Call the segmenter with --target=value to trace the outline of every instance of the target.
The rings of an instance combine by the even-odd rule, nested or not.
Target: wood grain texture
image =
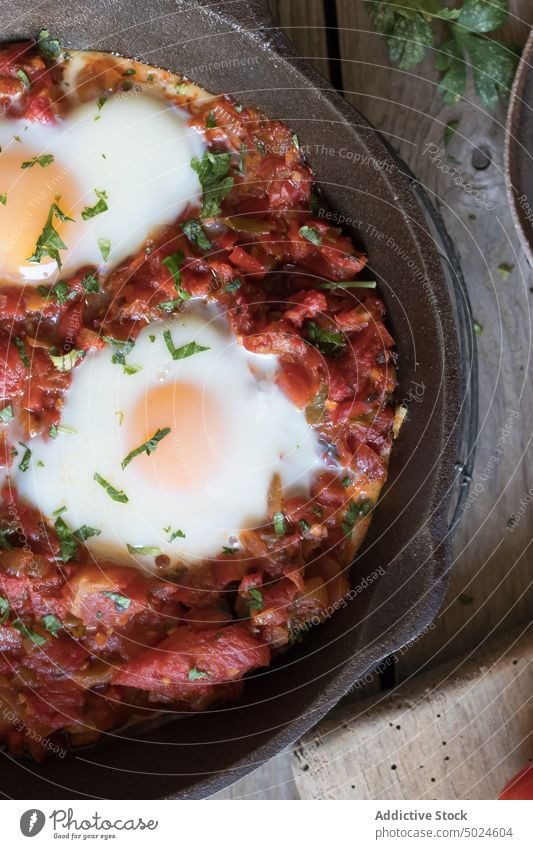
[[[293,44],[297,53],[308,60],[324,77],[329,78],[329,64],[325,14],[323,0],[272,0],[271,8],[276,21],[284,31]]]
[[[532,715],[533,669],[533,629],[511,633],[503,638],[496,638],[472,660],[467,657],[447,664],[411,681],[406,681],[387,697],[358,703],[356,717],[352,707],[335,711],[312,732],[303,738],[294,755],[295,777],[302,799],[495,799],[506,782],[524,766],[533,755]]]
[[[442,214],[447,228],[459,252],[476,319],[484,330],[478,341],[480,373],[480,425],[476,467],[471,494],[455,540],[453,572],[449,593],[434,629],[401,657],[396,667],[397,681],[430,664],[438,663],[468,648],[481,645],[490,633],[503,631],[531,616],[531,515],[526,511],[513,530],[506,526],[511,515],[521,512],[532,482],[527,468],[532,456],[533,397],[527,386],[531,346],[531,291],[533,276],[522,253],[506,199],[503,165],[504,106],[491,113],[483,110],[470,87],[464,100],[453,106],[444,106],[432,55],[410,73],[390,66],[385,40],[373,32],[362,0],[337,0],[344,94],[389,140],[412,169]],[[510,37],[523,42],[528,30],[523,20],[533,21],[533,5],[527,0],[513,0],[514,17],[508,27]],[[460,123],[446,151],[444,147],[444,129],[451,120]],[[503,262],[513,268],[508,280],[504,280],[498,270]],[[461,594],[472,601],[464,605],[457,600]]]

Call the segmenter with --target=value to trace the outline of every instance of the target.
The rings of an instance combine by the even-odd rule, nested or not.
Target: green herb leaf
[[[24,170],[31,168],[37,164],[41,166],[42,168],[46,167],[54,162],[54,156],[51,154],[44,154],[39,156],[35,156],[30,160],[22,162],[21,167]]]
[[[349,476],[345,476],[341,481],[341,485],[345,488],[347,488],[351,486],[352,482],[351,478]]]
[[[123,373],[127,375],[132,375],[137,373],[143,369],[143,367],[138,365],[131,365],[127,364],[123,366]]]
[[[12,405],[8,405],[0,411],[0,421],[5,424],[11,421],[14,417]]]
[[[126,357],[132,350],[135,344],[135,340],[131,339],[123,340],[116,339],[112,337],[104,336],[103,338],[105,342],[111,346],[113,351],[111,361],[114,364],[118,364],[124,366],[126,365]]]
[[[50,633],[53,637],[57,638],[59,634],[63,627],[62,623],[55,615],[51,614],[45,614],[41,619],[42,624],[45,630]]]
[[[171,274],[173,279],[175,288],[178,293],[181,300],[186,300],[190,299],[190,294],[181,287],[181,266],[185,257],[183,251],[177,251],[177,252],[164,258],[161,263],[167,267]],[[163,306],[160,303],[159,306]]]
[[[121,612],[126,611],[130,607],[131,603],[131,599],[116,592],[108,591],[102,591],[102,595],[110,599],[114,603],[116,610]]]
[[[31,450],[28,446],[21,442],[17,443],[22,446],[25,450],[21,461],[18,468],[22,472],[26,472],[28,469],[32,454]]]
[[[162,529],[165,533],[169,534],[168,541],[170,543],[174,541],[175,539],[180,538],[185,539],[186,537],[185,533],[181,530],[172,531],[170,526]]]
[[[42,636],[31,630],[23,623],[21,619],[17,619],[12,622],[12,627],[19,631],[23,637],[31,640],[38,647],[43,645],[46,643],[46,639],[42,637]]]
[[[134,555],[136,554],[142,556],[142,555],[158,557],[161,553],[161,549],[159,547],[151,546],[133,545],[127,544],[127,549],[130,554]]]
[[[191,219],[191,220],[184,222],[181,226],[190,243],[201,250],[209,251],[211,247],[211,243],[207,237],[198,219]]]
[[[239,277],[228,283],[224,286],[224,290],[229,293],[233,293],[237,291],[241,286],[241,280]]]
[[[316,322],[308,321],[306,326],[307,338],[312,345],[324,354],[329,355],[336,354],[345,349],[346,341],[345,337],[341,332],[327,330],[319,326]]]
[[[108,259],[110,254],[111,247],[111,243],[109,239],[99,238],[98,241],[98,246],[102,257],[105,263]]]
[[[58,434],[58,429],[56,425],[52,424],[49,429],[49,435],[52,439],[56,439]]]
[[[473,323],[474,331],[476,336],[480,336],[483,334],[484,330],[483,326],[476,320],[474,320]]]
[[[299,232],[300,236],[316,246],[320,246],[322,243],[321,235],[317,229],[306,225],[300,227]]]
[[[62,264],[59,251],[67,248],[53,225],[54,217],[58,218],[62,222],[71,222],[74,220],[67,216],[60,208],[55,201],[51,206],[43,229],[37,241],[34,253],[27,261],[39,263],[43,257],[47,256],[54,260],[60,269]]]
[[[26,89],[30,89],[31,87],[31,82],[27,74],[23,69],[20,69],[16,71],[16,75],[23,83]]]
[[[505,263],[501,263],[498,267],[498,272],[503,281],[507,281],[509,278],[515,266]]]
[[[38,35],[37,42],[38,50],[42,57],[49,61],[53,61],[57,59],[61,52],[61,46],[59,40],[51,37],[49,30],[42,28]]]
[[[90,294],[99,292],[99,283],[97,278],[95,274],[88,271],[82,280],[81,283],[86,293]]]
[[[347,537],[351,534],[358,519],[365,517],[372,510],[373,504],[370,499],[358,502],[351,502],[345,514],[344,520],[341,524],[342,531]]]
[[[13,342],[17,348],[19,353],[20,358],[25,368],[30,368],[30,361],[26,352],[25,345],[23,339],[19,337],[14,337]]]
[[[231,153],[207,150],[200,161],[196,156],[191,160],[191,166],[198,175],[203,193],[203,204],[200,217],[209,218],[218,216],[221,212],[221,204],[223,200],[231,190],[234,184],[234,178],[228,174],[231,166]]]
[[[194,681],[202,679],[209,677],[209,673],[201,671],[198,668],[194,667],[188,671],[188,677],[189,681]]]
[[[7,202],[7,193],[3,193],[5,194],[0,194],[0,203],[5,206],[6,206]]]
[[[172,431],[168,426],[162,429],[158,429],[152,437],[144,443],[130,452],[122,462],[121,466],[124,470],[134,458],[140,454],[145,453],[149,456],[155,451],[160,441],[168,435]]]
[[[211,110],[208,115],[206,119],[206,128],[210,129],[216,127],[216,120],[215,115],[213,110]]]
[[[282,512],[275,512],[273,518],[274,527],[276,535],[283,536],[286,532],[286,525],[284,516]]]
[[[0,595],[0,625],[4,625],[9,617],[10,609],[10,605],[8,600]]]
[[[359,280],[354,280],[352,281],[335,281],[325,282],[317,285],[317,288],[325,290],[345,290],[361,288],[364,289],[374,289],[378,286],[375,280],[371,281]]]
[[[309,533],[311,525],[310,527],[309,523],[304,519],[300,519],[298,523],[301,530],[304,535],[308,533]]]
[[[246,601],[249,611],[251,614],[259,612],[263,609],[263,596],[261,591],[257,588],[252,588],[247,592]]]
[[[85,542],[86,540],[95,536],[99,536],[102,532],[101,530],[88,526],[84,524],[74,532],[74,537],[81,542]]]
[[[81,350],[74,349],[63,355],[55,355],[49,353],[50,358],[55,368],[61,372],[67,372],[72,370],[77,363],[78,359],[85,357],[86,352]]]
[[[63,563],[67,563],[76,557],[78,550],[78,542],[70,528],[59,514],[65,511],[65,507],[56,512],[57,517],[54,525],[59,542],[61,559]]]
[[[129,500],[126,494],[122,491],[115,488],[98,473],[96,472],[92,478],[103,487],[111,499],[117,502],[124,503],[128,503]]]
[[[124,71],[122,75],[125,76],[131,76],[136,74],[136,69],[132,68],[130,68],[125,71]]]
[[[508,0],[465,0],[461,11],[458,20],[459,25],[469,30],[480,33],[486,33],[499,28],[505,23],[508,13]]]
[[[171,356],[173,360],[179,360],[187,358],[193,355],[211,349],[208,347],[199,345],[193,341],[177,348],[174,345],[170,330],[166,329],[163,334],[163,337]]]
[[[81,214],[83,220],[87,220],[107,211],[109,208],[107,202],[108,198],[107,193],[103,190],[95,189],[95,193],[98,199],[97,203],[91,207],[84,207]],[[103,257],[103,252],[99,241],[99,245]],[[107,256],[103,258],[107,261]]]

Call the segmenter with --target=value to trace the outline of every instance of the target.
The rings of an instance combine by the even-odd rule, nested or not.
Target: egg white
[[[62,427],[55,441],[39,437],[31,441],[32,457],[29,470],[21,473],[15,464],[12,474],[18,492],[53,523],[55,510],[66,507],[62,517],[73,530],[86,524],[102,532],[87,542],[95,557],[139,561],[150,568],[155,557],[128,554],[127,546],[156,548],[171,558],[172,564],[195,561],[220,553],[243,529],[261,525],[266,519],[268,491],[274,474],[280,474],[285,494],[306,493],[321,466],[319,442],[302,412],[295,408],[273,381],[278,368],[277,357],[250,354],[236,341],[224,317],[214,306],[192,302],[182,314],[171,321],[149,325],[142,331],[126,361],[143,369],[128,375],[120,364],[113,364],[111,349],[90,353],[75,371],[62,413]],[[154,386],[177,381],[193,383],[215,401],[227,433],[222,451],[218,450],[216,467],[186,488],[170,486],[155,476],[147,481],[135,459],[122,471],[121,462],[134,446],[128,440],[128,415]],[[162,334],[168,328],[176,348],[193,341],[209,349],[178,361],[172,359]],[[128,496],[128,504],[114,502],[94,478],[95,471]],[[220,424],[215,421],[198,421],[199,438],[209,440]],[[186,536],[170,542],[167,528],[182,531]],[[172,432],[166,439],[179,439]]]
[[[74,221],[65,225],[63,239],[68,249],[61,251],[62,276],[73,274],[81,265],[96,265],[106,271],[139,249],[147,238],[159,228],[178,219],[188,204],[199,204],[201,189],[197,175],[190,166],[193,156],[202,157],[204,146],[199,134],[189,126],[187,114],[163,100],[139,92],[134,89],[99,101],[90,101],[72,110],[66,118],[47,124],[0,118],[0,149],[25,159],[52,153],[56,165],[76,182],[79,192],[74,209],[69,212]],[[48,262],[25,267],[23,275],[1,273],[14,283],[52,281],[59,275],[56,263]],[[9,217],[9,203],[17,191],[17,184],[24,172],[18,169],[10,177],[9,184],[0,186],[0,191],[7,194],[6,217],[7,227],[2,234],[2,240],[16,239],[20,223]],[[95,190],[106,193],[108,210],[84,222],[81,215],[83,208],[94,206],[98,200]],[[42,221],[44,225],[54,193],[53,187],[47,190],[47,203],[38,197],[31,201],[42,205]],[[105,260],[99,245],[99,239],[110,243],[110,251]],[[50,170],[34,165],[45,186]]]

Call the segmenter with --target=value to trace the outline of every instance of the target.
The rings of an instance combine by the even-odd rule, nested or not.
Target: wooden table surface
[[[373,31],[362,0],[275,0],[273,13],[299,53],[334,83],[353,104],[383,133],[414,172],[440,211],[459,253],[475,316],[483,331],[478,340],[480,379],[480,423],[475,469],[469,505],[463,516],[455,537],[453,571],[449,591],[434,628],[398,657],[385,676],[379,675],[353,697],[367,699],[386,685],[418,690],[418,675],[444,675],[452,659],[465,653],[475,658],[489,638],[506,639],[501,636],[531,619],[533,480],[531,469],[533,421],[533,392],[529,375],[532,337],[531,312],[533,278],[512,223],[506,195],[503,165],[503,143],[506,112],[504,105],[493,112],[484,111],[470,88],[461,102],[446,107],[437,88],[438,76],[431,57],[412,71],[401,71],[390,64],[384,39]],[[302,773],[301,749],[297,747],[268,762],[215,798],[291,799],[319,795]],[[495,205],[491,211],[453,182],[426,151],[430,142],[442,147],[444,129],[451,120],[460,122],[446,153],[453,155],[459,173]],[[532,0],[511,0],[511,14],[504,36],[522,46],[533,23]],[[344,791],[330,777],[327,794],[331,798],[344,798]],[[458,799],[466,792],[465,779],[453,788]],[[343,721],[357,708],[353,703],[341,709]],[[503,263],[513,269],[506,280],[498,270]],[[524,743],[509,736],[508,748]],[[373,744],[379,761],[380,742]],[[470,732],[483,736],[483,726]],[[498,675],[510,675],[507,666]]]

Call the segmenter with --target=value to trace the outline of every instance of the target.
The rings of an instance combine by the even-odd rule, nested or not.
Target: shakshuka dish
[[[391,400],[396,385],[394,343],[384,324],[384,305],[365,269],[366,259],[326,212],[296,136],[287,126],[227,95],[214,95],[167,71],[110,54],[64,50],[46,29],[34,40],[0,47],[0,742],[12,753],[36,757],[95,742],[106,732],[167,713],[199,711],[238,697],[246,674],[263,667],[335,612],[349,592],[348,570],[368,526],[386,475],[391,445],[403,417]]]

